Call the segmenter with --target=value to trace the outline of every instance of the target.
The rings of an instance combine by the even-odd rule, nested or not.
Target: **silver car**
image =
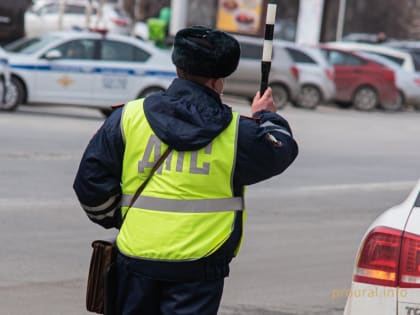
[[[348,50],[356,52],[364,52],[373,54],[381,56],[391,60],[396,63],[400,65],[403,70],[411,72],[416,72],[416,63],[413,57],[410,53],[394,48],[381,45],[376,45],[363,43],[349,42],[329,42],[328,46],[345,50]]]
[[[334,79],[334,69],[332,65],[330,65],[322,53],[318,48],[307,47],[289,42],[283,42],[281,43],[288,52],[298,67],[299,73],[300,92],[297,98],[296,103],[297,106],[309,109],[314,109],[322,102],[328,103],[334,99],[336,89]]]
[[[91,14],[88,22],[88,13],[87,15],[89,0],[66,0],[63,9],[62,22],[61,29],[59,25],[60,13],[60,2],[55,0],[37,0],[34,4],[24,15],[26,28],[25,32],[27,37],[39,36],[51,31],[79,29],[84,29],[88,24],[90,28],[106,29],[108,32],[117,34],[130,35],[132,22],[129,16],[117,5],[110,3],[104,3],[101,5],[96,1],[92,1]]]
[[[359,53],[359,54],[375,61],[393,70],[395,75],[396,83],[398,90],[398,98],[396,103],[392,106],[387,106],[388,110],[396,111],[402,109],[404,104],[411,105],[420,110],[420,72],[411,72],[405,70],[396,63],[389,59],[381,56],[369,53]]]
[[[224,93],[227,94],[240,96],[252,99],[260,87],[261,73],[261,62],[263,43],[262,39],[243,36],[236,36],[241,46],[241,58],[237,70],[230,76],[226,80]],[[285,49],[278,42],[273,42],[273,50],[271,67],[271,71],[269,77],[269,84],[273,91],[274,102],[279,109],[284,107],[290,102],[294,102],[299,94],[299,70]]]

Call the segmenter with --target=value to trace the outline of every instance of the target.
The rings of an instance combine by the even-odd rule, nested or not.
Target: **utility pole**
[[[171,16],[169,34],[174,37],[178,30],[179,30],[186,27],[187,23],[187,22],[188,0],[172,0],[171,3]]]
[[[89,30],[90,28],[91,23],[92,7],[92,0],[88,0],[87,5],[85,10],[86,18],[86,29]]]
[[[58,25],[58,30],[60,30],[60,32],[63,28],[63,18],[66,4],[66,0],[60,0],[59,4],[59,8]]]
[[[295,42],[302,44],[311,44],[311,45],[319,43],[323,18],[323,14],[324,10],[325,2],[324,0],[300,0]]]
[[[340,41],[342,39],[344,30],[345,18],[346,14],[346,10],[347,0],[340,0],[339,5],[338,19],[337,26],[336,37],[336,41]]]
[[[99,0],[97,11],[97,19],[95,24],[95,28],[104,28],[103,15],[103,6],[105,2],[105,0]]]

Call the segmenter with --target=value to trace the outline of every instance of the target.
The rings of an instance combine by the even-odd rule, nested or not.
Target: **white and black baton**
[[[260,96],[263,95],[268,86],[269,76],[270,71],[271,67],[272,51],[273,44],[274,28],[276,13],[277,5],[269,3],[267,7],[266,20],[264,41],[262,58],[261,65],[261,75]]]

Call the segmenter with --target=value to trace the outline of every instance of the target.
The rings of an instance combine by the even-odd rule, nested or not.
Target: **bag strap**
[[[132,198],[130,202],[127,210],[122,220],[124,222],[126,215],[127,217],[128,212],[131,208],[142,192],[153,175],[158,168],[159,168],[170,153],[172,149],[169,146],[166,151],[164,153],[158,160],[152,168],[148,176],[144,182],[140,185]]]

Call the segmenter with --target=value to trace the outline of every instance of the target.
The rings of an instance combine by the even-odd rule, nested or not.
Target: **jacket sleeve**
[[[279,174],[286,170],[295,159],[298,153],[298,146],[293,137],[292,131],[287,121],[278,114],[267,111],[259,111],[251,118],[241,117],[239,123],[237,156],[236,167],[234,177],[234,182],[236,193],[239,187],[253,184],[262,181]]]
[[[120,203],[122,194],[121,189],[121,182],[122,166],[124,150],[124,141],[120,125],[122,110],[123,109],[119,108],[114,110],[90,141],[83,155],[74,181],[73,188],[82,207],[90,220],[106,228],[110,228],[114,227],[119,228],[121,221]]]

